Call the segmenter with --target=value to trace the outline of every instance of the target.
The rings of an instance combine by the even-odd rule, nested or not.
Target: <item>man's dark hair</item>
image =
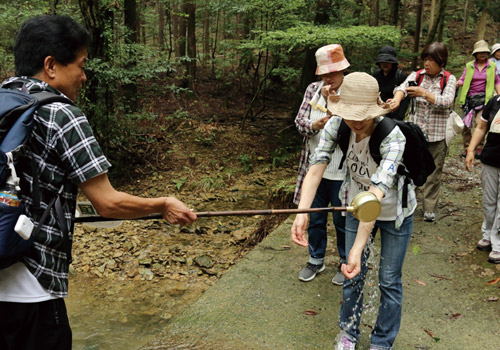
[[[439,66],[444,67],[446,66],[448,57],[448,53],[447,49],[444,44],[438,42],[434,42],[425,46],[421,54],[421,59],[424,60],[429,57],[435,61]]]
[[[89,33],[85,28],[70,17],[54,15],[44,15],[34,17],[25,21],[18,32],[14,46],[15,70],[17,76],[34,76],[42,70],[46,56],[52,56],[61,64],[66,65],[74,61],[77,57],[78,52],[82,49],[88,48],[91,40]]]

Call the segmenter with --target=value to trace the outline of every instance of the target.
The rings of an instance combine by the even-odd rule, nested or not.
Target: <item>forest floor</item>
[[[176,320],[192,305],[209,304],[202,295],[243,259],[265,237],[287,218],[282,216],[202,218],[189,227],[170,226],[159,220],[125,221],[115,227],[103,228],[87,225],[76,225],[74,244],[74,260],[71,269],[68,309],[74,335],[74,349],[137,349],[151,341],[162,343],[158,338],[161,333],[178,324]],[[198,84],[198,97],[151,84],[142,92],[146,97],[143,103],[150,115],[142,120],[135,121],[137,130],[144,135],[144,143],[134,146],[138,158],[145,158],[141,166],[130,160],[133,172],[111,174],[111,180],[121,190],[143,196],[174,195],[196,211],[260,209],[291,207],[291,195],[295,182],[301,140],[292,122],[291,108],[285,100],[268,102],[266,108],[256,117],[245,117],[249,96],[233,96],[231,86],[209,79]],[[431,291],[444,301],[451,289],[467,293],[479,305],[498,311],[499,283],[486,284],[500,275],[497,266],[487,263],[484,253],[475,251],[474,246],[480,235],[481,213],[480,165],[470,174],[464,170],[457,141],[448,158],[443,181],[444,187],[437,223],[428,225],[417,224],[409,257],[435,257],[433,270],[411,275],[407,283],[422,287],[412,295],[415,309],[425,303],[427,286],[450,282],[450,286]],[[288,269],[282,269],[276,278],[284,277],[276,284],[284,288],[283,281],[295,281],[300,266],[305,262],[307,253],[292,246],[294,260]],[[427,306],[442,309],[441,315],[449,315],[450,319],[468,319],[470,310],[448,310],[444,304]],[[335,243],[329,240],[330,267],[335,268]],[[324,277],[325,294],[338,292]],[[447,349],[428,345],[415,342],[416,349]],[[232,347],[213,339],[213,348]],[[300,349],[308,348],[285,343],[281,348]],[[280,243],[279,249],[289,250],[288,244]],[[423,268],[422,260],[410,267]],[[465,274],[467,278],[462,286],[459,282]],[[423,327],[433,334],[433,329],[427,325]]]

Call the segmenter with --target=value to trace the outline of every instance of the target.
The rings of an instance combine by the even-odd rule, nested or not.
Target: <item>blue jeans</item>
[[[311,213],[308,231],[309,251],[310,257],[309,262],[315,264],[322,264],[324,260],[327,243],[327,224],[328,212],[323,212],[319,213]],[[327,207],[330,205],[337,206],[341,206],[341,202],[339,198],[339,191],[343,181],[322,179],[319,185],[313,202],[311,208]],[[333,211],[333,222],[335,227],[337,240],[337,249],[339,253],[341,262],[346,261],[345,246],[345,218],[340,211]]]
[[[381,246],[379,276],[380,302],[377,320],[371,335],[371,345],[379,349],[391,349],[399,330],[401,321],[403,292],[402,285],[402,267],[413,228],[413,214],[405,219],[399,230],[395,230],[395,221],[376,221],[375,226],[380,229],[381,239]],[[361,316],[363,309],[363,289],[367,271],[367,261],[370,251],[366,247],[363,253],[361,273],[351,280],[346,279],[343,285],[343,299],[339,319],[339,327],[344,331],[355,341],[359,338],[360,333],[359,328]],[[356,237],[359,221],[348,213],[346,220],[346,251],[349,252],[353,245]]]

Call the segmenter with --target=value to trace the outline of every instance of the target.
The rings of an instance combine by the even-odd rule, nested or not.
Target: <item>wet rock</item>
[[[207,255],[203,255],[195,258],[194,261],[197,265],[203,268],[209,268],[213,267],[214,263],[212,259],[208,256]]]
[[[152,280],[154,277],[154,273],[150,270],[152,269],[146,268],[141,268],[139,269],[139,273],[144,279],[148,280]]]

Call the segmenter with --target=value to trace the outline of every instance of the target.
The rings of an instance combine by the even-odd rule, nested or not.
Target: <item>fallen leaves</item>
[[[451,320],[455,320],[460,318],[464,318],[464,316],[463,315],[459,313],[454,313],[456,314],[452,314],[450,317]]]
[[[450,280],[451,282],[452,278],[445,276],[433,274],[430,274],[430,276],[438,279]]]
[[[441,339],[437,337],[436,337],[433,332],[429,330],[424,328],[424,331],[437,342]]]
[[[497,297],[489,297],[485,300],[488,302],[496,302],[500,299]]]
[[[489,285],[493,285],[499,282],[500,281],[500,277],[497,278],[488,282],[487,284]]]
[[[426,283],[420,280],[416,279],[415,282],[419,284],[419,285],[426,286]]]
[[[318,315],[318,312],[317,312],[313,310],[307,310],[302,313],[305,315],[310,316],[314,316]]]

